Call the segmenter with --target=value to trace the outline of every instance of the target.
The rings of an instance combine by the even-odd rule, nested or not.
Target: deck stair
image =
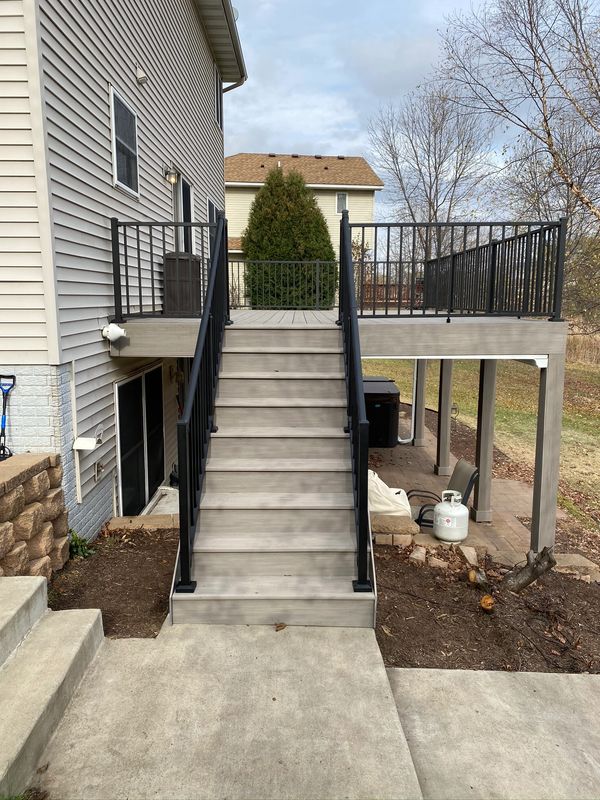
[[[211,437],[193,556],[193,579],[197,582],[194,593],[172,595],[173,621],[206,623],[328,625],[372,627],[374,611],[373,593],[354,593],[352,583],[356,568],[356,533],[349,437],[344,428],[347,423],[346,394],[341,333],[336,325],[257,327],[236,325],[226,329],[220,372],[215,417],[217,431]]]

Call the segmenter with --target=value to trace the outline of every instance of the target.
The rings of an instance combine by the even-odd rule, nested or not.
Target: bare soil
[[[177,550],[178,531],[173,529],[155,531],[141,530],[134,531],[102,532],[92,545],[94,552],[90,557],[71,559],[62,570],[54,576],[49,587],[49,605],[52,610],[80,608],[99,608],[102,612],[105,635],[112,638],[156,638],[167,615],[170,588]]]
[[[375,551],[378,591],[377,638],[386,666],[407,667],[575,673],[600,673],[600,585],[584,583],[566,575],[550,572],[519,594],[506,591],[501,582],[505,569],[487,559],[484,565],[489,582],[488,592],[494,597],[494,610],[487,614],[480,606],[480,600],[486,592],[467,581],[467,567],[459,554],[453,551],[440,549],[435,553],[449,563],[447,569],[418,566],[408,561],[410,550],[377,545]]]

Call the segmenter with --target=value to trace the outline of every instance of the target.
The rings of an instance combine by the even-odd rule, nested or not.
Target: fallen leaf
[[[494,599],[491,595],[487,594],[481,598],[480,603],[481,608],[488,613],[492,613],[494,609],[495,603]]]
[[[388,636],[393,636],[393,635],[389,627],[382,625],[382,629],[384,633]]]
[[[284,623],[277,623],[275,626],[275,631],[278,632],[283,630],[288,626]]]

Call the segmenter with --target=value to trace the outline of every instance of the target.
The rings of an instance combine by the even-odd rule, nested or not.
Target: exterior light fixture
[[[136,80],[139,85],[143,85],[148,82],[148,75],[141,66],[137,65],[136,68]]]
[[[170,167],[165,169],[164,177],[173,186],[177,184],[179,179],[179,174],[174,167]]]

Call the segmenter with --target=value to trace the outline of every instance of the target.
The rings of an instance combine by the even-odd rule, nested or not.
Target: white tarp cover
[[[368,493],[369,509],[371,513],[382,514],[393,516],[411,517],[411,508],[405,491],[397,488],[391,488],[372,470],[368,470]]]

